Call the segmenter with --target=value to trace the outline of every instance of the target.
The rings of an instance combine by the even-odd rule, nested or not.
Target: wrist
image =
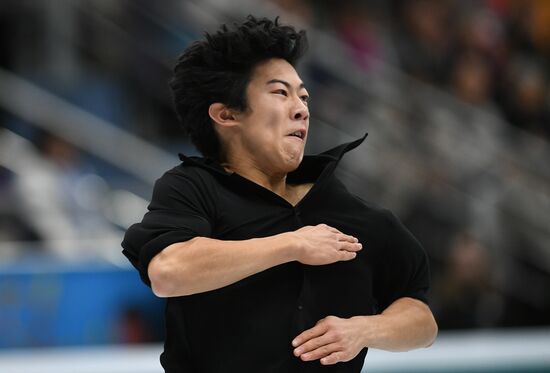
[[[358,326],[361,331],[361,343],[363,347],[375,348],[379,348],[382,341],[386,338],[384,324],[384,315],[370,315],[368,316],[356,316],[352,318],[357,320],[359,326]]]
[[[265,242],[266,246],[274,248],[274,253],[280,263],[284,263],[293,261],[298,260],[298,241],[293,233],[294,232],[287,232],[279,234],[270,237],[266,237],[267,242]]]

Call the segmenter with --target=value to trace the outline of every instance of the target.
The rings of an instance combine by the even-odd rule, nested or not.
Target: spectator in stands
[[[473,53],[462,53],[454,62],[450,74],[450,88],[456,97],[467,103],[488,109],[492,109],[493,87],[493,77],[491,68],[488,61],[481,55]]]
[[[550,110],[548,80],[547,74],[543,68],[542,65],[531,59],[525,58],[516,58],[510,66],[508,73],[506,85],[507,89],[504,95],[504,112],[509,122],[518,127],[532,132],[550,139]]]
[[[495,292],[492,286],[494,272],[491,265],[492,261],[486,248],[473,236],[465,232],[459,232],[452,242],[448,252],[446,269],[439,278],[434,290],[437,295],[437,301],[435,307],[437,311],[438,322],[446,328],[458,329],[463,328],[490,327],[497,325],[502,317],[504,304],[500,295]]]
[[[0,243],[5,242],[11,243],[19,241],[26,242],[40,242],[40,237],[35,229],[27,222],[21,209],[21,203],[20,196],[15,186],[15,182],[16,175],[4,166],[0,165],[0,196],[3,196],[0,199]],[[0,255],[15,255],[15,252],[7,253],[5,249]]]
[[[423,81],[438,84],[442,83],[447,73],[449,55],[451,46],[452,28],[449,3],[445,1],[431,0],[412,0],[410,1],[401,1],[397,13],[397,25],[398,32],[395,39],[395,43],[401,65],[406,72]]]

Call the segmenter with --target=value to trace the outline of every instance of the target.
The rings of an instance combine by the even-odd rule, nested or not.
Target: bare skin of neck
[[[295,205],[304,197],[314,184],[310,183],[296,185],[286,183],[287,173],[279,172],[269,172],[261,169],[246,159],[234,159],[229,162],[225,162],[221,164],[227,172],[234,172],[273,192],[288,201],[290,204]]]

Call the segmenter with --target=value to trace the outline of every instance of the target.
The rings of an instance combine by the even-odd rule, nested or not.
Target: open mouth
[[[305,131],[301,130],[299,130],[289,134],[288,136],[291,136],[296,137],[303,140],[305,137]]]

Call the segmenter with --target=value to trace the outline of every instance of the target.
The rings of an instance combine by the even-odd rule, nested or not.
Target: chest
[[[291,185],[287,186],[287,190],[283,198],[293,206],[296,206],[308,193],[314,185],[313,183],[304,183],[306,184],[295,185]]]
[[[295,230],[308,225],[327,224],[368,243],[380,242],[384,234],[381,230],[377,215],[367,206],[338,183],[310,184],[297,185],[287,199],[270,192],[264,189],[258,190],[248,186],[242,186],[238,188],[224,188],[220,190],[217,199],[217,211],[212,220],[213,238],[232,240],[240,240],[260,237],[264,237]]]
[[[354,236],[364,243],[365,248],[354,261],[336,263],[325,266],[304,266],[298,263],[289,264],[270,269],[245,279],[226,290],[245,293],[277,284],[281,289],[282,294],[288,291],[298,298],[298,303],[309,304],[317,316],[337,313],[341,316],[373,312],[372,279],[376,266],[374,253],[383,248],[385,234],[381,230],[376,214],[339,184],[308,184],[295,189],[295,203],[276,195],[244,186],[240,188],[225,188],[219,191],[217,213],[213,221],[213,238],[225,240],[239,240],[270,236],[299,229],[304,226],[325,223]],[[257,299],[257,296],[245,296],[244,298]],[[274,294],[278,291],[272,290],[269,294]],[[333,309],[338,304],[338,310]]]

